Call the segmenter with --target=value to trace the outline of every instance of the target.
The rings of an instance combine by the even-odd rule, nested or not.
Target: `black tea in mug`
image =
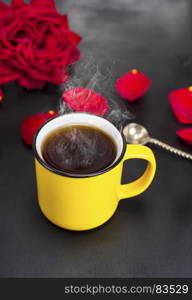
[[[66,127],[57,129],[49,134],[45,139],[42,146],[42,154],[45,162],[54,168],[61,171],[73,174],[88,174],[96,172],[104,169],[112,164],[116,157],[117,153],[116,145],[112,138],[103,131],[97,128],[95,128],[90,126],[76,125]]]

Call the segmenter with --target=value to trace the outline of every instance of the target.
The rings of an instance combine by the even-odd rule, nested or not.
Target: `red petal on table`
[[[2,89],[0,87],[0,104],[4,99],[4,94]]]
[[[21,125],[20,132],[21,136],[23,140],[28,146],[32,146],[33,140],[33,138],[40,126],[48,120],[58,115],[57,113],[51,110],[47,112],[46,112],[31,116],[23,120]]]
[[[66,90],[63,94],[63,100],[74,110],[80,112],[86,112],[98,115],[103,115],[107,113],[109,109],[109,106],[106,98],[89,89],[81,87],[77,87],[79,88],[74,88]]]
[[[192,124],[192,87],[187,87],[189,88],[185,88],[172,91],[169,95],[169,101],[175,115],[180,123],[185,124]]]
[[[177,136],[187,143],[191,145],[192,145],[192,128],[189,128],[185,129],[180,129],[176,131]]]
[[[149,88],[151,84],[151,80],[143,73],[135,69],[133,69],[123,76],[117,80],[116,85],[116,89],[119,94],[124,98],[130,101],[133,101],[145,94]]]

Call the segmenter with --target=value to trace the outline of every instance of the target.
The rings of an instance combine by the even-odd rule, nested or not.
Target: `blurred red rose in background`
[[[29,89],[39,88],[43,88],[46,82],[49,82],[57,85],[66,81],[68,77],[67,67],[79,59],[80,53],[76,47],[81,38],[77,34],[70,31],[68,24],[67,16],[58,13],[53,0],[33,0],[28,4],[24,3],[23,0],[12,0],[11,7],[0,1],[0,85],[16,80],[19,84]]]

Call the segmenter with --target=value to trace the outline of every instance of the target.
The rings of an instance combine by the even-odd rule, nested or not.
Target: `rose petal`
[[[24,5],[24,4],[23,0],[12,0],[11,5],[13,8],[19,7]]]
[[[81,112],[86,112],[98,115],[105,115],[109,109],[109,107],[107,99],[93,91],[89,89],[81,87],[77,87],[79,88],[74,88],[66,90],[63,94],[63,100],[74,110]]]
[[[187,143],[191,145],[192,145],[192,128],[189,128],[185,129],[180,129],[176,131],[177,136]]]
[[[62,53],[64,54],[60,57],[60,61],[63,66],[67,66],[72,64],[79,59],[80,55],[80,53],[79,49],[73,47],[73,46],[70,45],[64,49]]]
[[[12,19],[13,19],[14,13],[13,8],[1,1],[0,2],[0,24],[6,26],[7,26]]]
[[[0,60],[0,75],[12,75],[13,74],[13,70],[9,67],[11,66],[8,66],[5,62],[1,62]]]
[[[46,112],[31,116],[23,120],[20,129],[20,133],[23,140],[28,146],[31,146],[33,142],[33,138],[40,126],[48,120],[58,115],[57,113],[53,111],[48,111],[50,112]]]
[[[10,10],[10,6],[1,1],[0,2],[0,10],[1,14],[3,11],[4,13]]]
[[[71,41],[73,45],[74,46],[75,46],[81,41],[81,37],[77,34],[75,32],[69,31],[68,32],[68,33],[70,37]]]
[[[5,48],[1,48],[0,51],[0,55],[1,61],[9,59],[13,56],[13,51],[12,51],[9,49]]]
[[[37,40],[37,44],[41,44],[42,43],[44,38],[46,34],[46,32],[48,28],[49,24],[48,23],[44,23],[44,25],[43,23],[38,33],[36,38]]]
[[[0,36],[1,40],[0,40],[2,44],[3,48],[7,48],[11,50],[13,49],[13,47],[11,43],[10,44],[10,40],[9,42],[5,34],[5,33],[2,29],[1,27],[0,29]]]
[[[55,74],[53,78],[52,79],[52,83],[56,85],[60,85],[66,82],[69,78],[68,71],[62,68],[59,68],[55,70]]]
[[[37,80],[30,78],[26,75],[22,74],[24,75],[21,74],[19,79],[17,80],[18,84],[28,89],[42,89],[45,85],[45,81]]]
[[[188,87],[190,88],[185,88],[172,91],[169,95],[169,101],[175,115],[180,123],[185,124],[192,124],[192,87]]]
[[[55,4],[53,0],[31,0],[31,4],[34,6],[36,6],[41,7],[41,6],[46,8],[48,7],[53,9],[56,10]]]
[[[117,80],[116,85],[116,89],[119,94],[124,98],[130,101],[133,101],[145,94],[149,88],[151,84],[151,81],[146,75],[139,71],[135,69],[133,69],[123,76]]]
[[[18,74],[13,72],[8,65],[1,63],[0,64],[0,85],[3,85],[9,82],[16,80],[18,78]]]
[[[0,85],[3,85],[13,81],[17,80],[18,76],[17,74],[10,74],[12,75],[8,75],[4,76],[6,75],[2,76],[0,74]]]
[[[68,16],[66,15],[59,15],[59,17],[62,27],[66,29],[69,29]]]
[[[10,8],[10,6],[1,1],[0,2],[0,10],[9,10]]]

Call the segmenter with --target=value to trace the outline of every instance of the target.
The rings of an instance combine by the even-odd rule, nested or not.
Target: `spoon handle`
[[[180,150],[169,145],[158,140],[159,139],[150,138],[148,142],[156,145],[167,150],[168,151],[169,151],[184,158],[192,160],[192,155],[183,151]]]

